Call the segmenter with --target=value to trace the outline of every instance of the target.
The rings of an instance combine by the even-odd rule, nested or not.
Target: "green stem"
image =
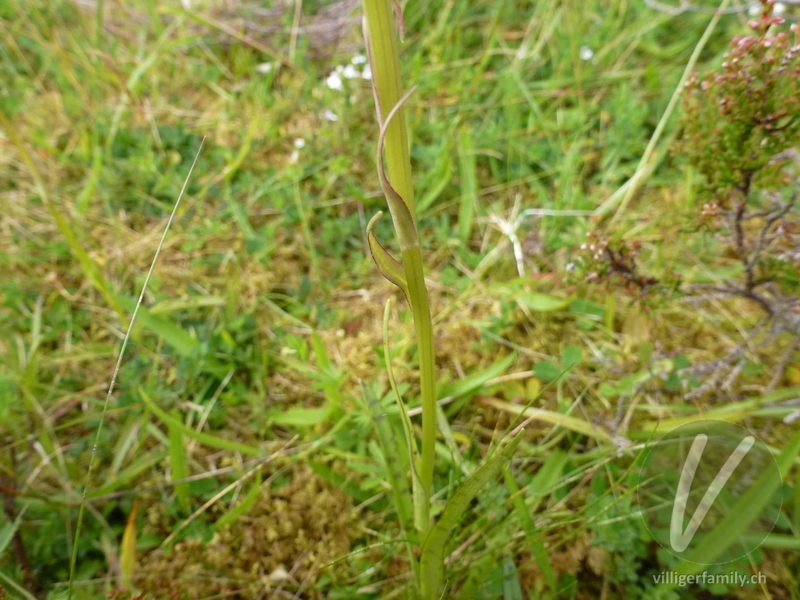
[[[365,32],[370,59],[379,121],[384,130],[384,151],[386,163],[386,177],[392,189],[387,198],[399,239],[418,345],[422,404],[422,445],[419,472],[427,503],[432,490],[435,458],[436,425],[435,365],[433,343],[433,331],[421,252],[417,236],[407,128],[401,101],[403,97],[400,75],[400,67],[396,20],[391,0],[363,0],[365,19]],[[391,111],[394,117],[385,123]]]

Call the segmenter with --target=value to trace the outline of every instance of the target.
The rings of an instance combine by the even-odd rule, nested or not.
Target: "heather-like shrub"
[[[684,134],[680,149],[703,176],[710,192],[725,209],[745,203],[752,188],[767,188],[782,184],[782,170],[790,156],[780,154],[797,143],[800,132],[800,40],[798,24],[791,25],[791,33],[772,31],[785,21],[772,15],[773,2],[765,2],[761,17],[748,23],[754,35],[734,38],[723,63],[721,72],[710,72],[705,77],[693,76],[686,84],[684,104],[685,116],[683,120]]]

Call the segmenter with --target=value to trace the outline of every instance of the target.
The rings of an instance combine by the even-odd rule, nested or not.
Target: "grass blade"
[[[761,474],[747,491],[738,500],[717,526],[702,539],[688,559],[682,561],[675,569],[678,574],[694,574],[706,568],[705,564],[712,562],[736,541],[753,521],[759,517],[781,484],[773,475],[772,469],[767,469]],[[800,432],[791,439],[776,460],[781,473],[781,481],[785,479],[800,450]]]
[[[136,552],[137,536],[136,521],[138,510],[138,500],[134,500],[134,504],[128,519],[123,535],[120,551],[120,585],[122,589],[132,589],[132,583],[136,565]]]
[[[264,454],[261,450],[255,447],[230,440],[223,439],[212,435],[197,431],[187,426],[179,420],[172,417],[156,405],[153,400],[148,397],[144,391],[140,388],[140,394],[151,410],[163,423],[184,435],[201,443],[212,447],[255,456],[263,456]]]
[[[412,494],[406,474],[401,466],[401,451],[395,433],[378,399],[369,387],[362,382],[361,384],[370,412],[384,458],[387,475],[392,491],[398,516],[406,538],[411,540],[415,539],[414,512]]]
[[[262,475],[260,471],[256,474],[256,480],[246,497],[233,508],[222,515],[214,524],[215,530],[220,530],[228,525],[236,522],[239,518],[247,513],[256,501],[258,497],[262,481]]]
[[[430,532],[425,540],[420,561],[421,587],[423,600],[432,600],[440,597],[441,588],[444,580],[444,551],[452,532],[471,502],[482,488],[493,479],[502,466],[509,462],[514,452],[521,441],[523,432],[521,430],[508,444],[487,461],[459,488],[448,502],[441,516]]]
[[[95,459],[107,411],[121,365],[122,359],[147,288],[162,248],[168,232],[173,221],[205,141],[203,138],[185,180],[166,225],[152,262],[145,279],[121,346],[107,394],[103,404],[101,415],[91,452],[76,527],[75,535],[70,562],[69,577],[67,600],[71,600],[73,596],[74,580],[80,538],[88,491],[91,483]]]
[[[458,226],[459,240],[466,246],[471,235],[475,217],[477,198],[476,161],[472,133],[470,129],[463,129],[459,136],[459,166],[461,189],[462,194],[459,207]]]
[[[509,488],[510,496],[518,520],[523,530],[530,549],[551,591],[556,592],[556,582],[551,563],[542,538],[538,535],[536,526],[526,505],[525,500],[508,467],[504,464],[503,472],[507,487]]]
[[[188,478],[187,460],[185,448],[183,444],[183,436],[180,430],[174,425],[170,425],[168,429],[169,435],[169,447],[171,478],[173,482],[182,480]],[[177,483],[173,486],[181,509],[185,514],[189,514],[191,510],[190,492],[188,483]],[[179,413],[174,410],[172,416],[175,422],[179,422]]]

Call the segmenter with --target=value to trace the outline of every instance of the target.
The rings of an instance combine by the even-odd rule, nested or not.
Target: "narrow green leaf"
[[[422,597],[426,599],[439,597],[444,579],[444,554],[445,548],[454,529],[477,493],[490,481],[494,478],[502,466],[511,460],[514,452],[521,441],[523,432],[519,432],[508,444],[497,452],[480,467],[455,493],[447,503],[442,514],[426,538],[423,547],[420,562],[420,573]]]
[[[257,456],[261,456],[264,454],[260,449],[237,442],[223,439],[206,433],[195,431],[181,422],[173,418],[157,406],[146,394],[140,387],[139,392],[143,399],[153,413],[167,426],[176,428],[180,433],[205,445],[221,449]]]
[[[682,561],[675,569],[678,574],[694,574],[704,569],[706,564],[711,563],[736,541],[753,521],[759,517],[779,488],[800,451],[800,433],[797,433],[776,459],[780,470],[781,480],[777,479],[771,469],[766,469],[737,501],[713,530],[705,535],[687,559]]]
[[[178,352],[181,356],[196,359],[203,355],[203,344],[170,320],[153,314],[143,306],[139,306],[136,322],[160,337]],[[231,369],[212,357],[207,356],[203,358],[203,368],[208,372],[223,378]],[[133,312],[137,304],[133,299],[120,295],[115,295],[115,299],[121,307],[127,311]]]
[[[487,382],[500,376],[513,364],[516,359],[516,354],[510,354],[490,367],[482,371],[474,373],[462,379],[448,384],[441,389],[437,395],[442,398],[449,397],[464,396],[476,391],[483,387]]]
[[[248,513],[259,496],[260,487],[262,482],[262,475],[260,471],[256,474],[256,480],[245,498],[239,502],[236,506],[224,513],[214,524],[214,528],[219,531],[226,526],[234,523],[242,516]]]
[[[373,491],[364,491],[353,481],[338,473],[325,464],[315,461],[309,461],[309,465],[317,474],[334,487],[341,490],[353,498],[359,504],[367,501],[374,495]]]
[[[526,600],[522,590],[516,565],[510,555],[504,556],[503,569],[504,576],[503,581],[503,600]]]
[[[459,170],[461,189],[461,195],[458,220],[458,237],[462,244],[467,244],[471,235],[476,211],[477,197],[476,161],[472,133],[470,129],[466,128],[460,132],[458,143],[459,149]]]
[[[188,310],[202,308],[224,306],[226,303],[226,299],[216,296],[192,296],[194,297],[170,299],[161,301],[148,308],[151,315],[156,315],[183,310]]]
[[[413,540],[415,535],[413,500],[406,473],[401,470],[401,458],[398,451],[399,445],[394,431],[378,399],[369,387],[362,382],[361,384],[365,399],[368,405],[383,456],[399,519],[406,537]]]
[[[568,457],[567,453],[559,449],[554,449],[549,455],[541,467],[534,476],[530,482],[530,486],[534,500],[527,509],[531,515],[537,511],[542,500],[548,496],[552,491],[553,487],[563,473]]]
[[[268,418],[275,424],[303,427],[308,427],[316,425],[325,421],[331,414],[331,407],[326,405],[318,408],[310,408],[296,407],[290,408],[283,412],[273,414]]]
[[[173,425],[171,423],[168,427],[169,439],[169,447],[171,478],[173,482],[188,478],[187,460],[181,431]],[[184,513],[188,515],[191,511],[191,503],[189,485],[188,483],[179,483],[174,485],[175,492],[180,506]],[[177,411],[173,411],[172,418],[174,422],[179,423],[181,418]]]
[[[419,463],[421,459],[416,439],[407,409],[397,386],[391,361],[391,354],[389,344],[388,328],[392,302],[390,297],[385,306],[383,321],[383,332],[384,354],[387,372],[392,390],[401,415],[403,430],[408,451],[408,462],[412,480],[412,497],[414,513],[414,521],[416,529],[421,535],[425,535],[430,527],[430,520],[429,507],[430,499],[423,486],[419,474]]]
[[[556,591],[556,582],[549,556],[529,510],[525,503],[525,499],[507,466],[503,464],[503,472],[507,487],[509,488],[510,496],[517,518],[523,530],[530,549],[551,591]]]
[[[482,403],[513,414],[522,414],[522,416],[527,418],[532,417],[539,420],[577,432],[592,438],[598,441],[610,444],[615,444],[614,440],[612,436],[606,432],[587,422],[574,417],[547,410],[513,404],[491,398],[481,399]]]
[[[450,182],[453,175],[452,162],[450,150],[451,150],[449,143],[440,154],[433,171],[435,177],[425,193],[420,199],[417,204],[417,211],[420,214],[427,210],[435,201]]]
[[[26,505],[17,515],[14,521],[6,523],[0,530],[0,557],[1,557],[10,544],[21,524],[24,513],[27,509]]]
[[[136,521],[138,510],[138,500],[134,500],[133,507],[127,521],[123,534],[120,550],[119,567],[120,565],[120,588],[130,590],[133,588],[133,581],[136,569],[137,527]]]

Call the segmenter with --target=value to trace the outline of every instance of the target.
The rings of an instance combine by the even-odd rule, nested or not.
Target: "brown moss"
[[[233,524],[219,531],[208,544],[198,539],[189,539],[179,543],[169,552],[156,551],[144,557],[140,565],[143,573],[142,589],[158,597],[169,589],[169,582],[177,580],[182,594],[192,599],[218,594],[235,599],[262,598],[265,591],[280,586],[290,589],[304,585],[304,596],[312,598],[322,597],[313,587],[322,567],[349,552],[353,533],[350,498],[341,492],[331,488],[307,466],[294,470],[289,484],[276,490],[264,490],[250,510]]]

